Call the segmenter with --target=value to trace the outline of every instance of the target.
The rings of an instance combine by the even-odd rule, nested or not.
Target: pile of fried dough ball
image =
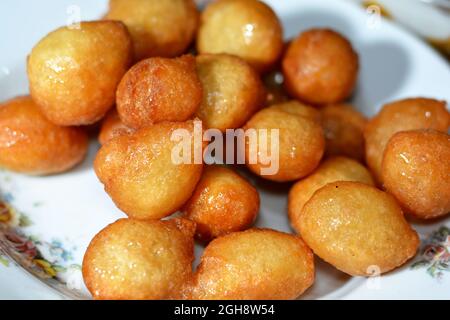
[[[368,119],[348,103],[356,84],[359,66],[358,55],[345,35],[329,29],[312,29],[304,31],[285,45],[280,21],[272,9],[259,0],[215,0],[200,13],[192,0],[110,0],[110,9],[101,21],[81,22],[78,28],[62,27],[51,32],[35,45],[27,59],[30,96],[15,98],[0,104],[0,166],[13,171],[33,175],[46,175],[64,172],[80,163],[87,153],[89,131],[100,122],[99,140],[101,145],[94,163],[95,172],[111,199],[129,217],[110,224],[94,237],[86,251],[82,268],[85,283],[94,299],[296,299],[315,282],[313,253],[344,273],[354,276],[370,276],[374,265],[383,273],[399,267],[415,255],[419,245],[419,237],[406,218],[427,219],[442,217],[450,212],[450,116],[445,102],[429,98],[408,98],[385,104],[373,118]],[[203,129],[216,129],[223,133],[228,129],[279,129],[279,171],[272,175],[261,175],[266,162],[246,163],[249,172],[273,183],[292,182],[286,211],[295,234],[251,227],[259,214],[260,199],[257,189],[233,165],[177,164],[171,158],[173,132],[183,128],[192,139],[195,133],[194,119],[202,119]],[[195,240],[206,246],[198,267],[193,270]],[[264,154],[270,142],[256,146]],[[244,151],[247,161],[251,154],[247,144]],[[196,145],[191,138],[193,151],[206,145]],[[274,81],[281,73],[285,83]]]

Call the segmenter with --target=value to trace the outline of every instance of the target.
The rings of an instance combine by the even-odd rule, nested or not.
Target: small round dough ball
[[[130,217],[140,219],[158,219],[170,215],[181,207],[191,196],[201,176],[202,170],[202,163],[197,163],[194,158],[195,154],[202,153],[202,144],[199,146],[194,143],[194,137],[198,129],[201,138],[201,128],[197,129],[192,120],[187,122],[164,122],[142,129],[131,135],[122,135],[111,140],[100,149],[94,162],[95,172],[116,205]],[[183,141],[177,141],[171,137],[177,137],[183,135]],[[178,160],[178,155],[184,156]],[[191,152],[191,158],[187,153]]]
[[[68,170],[83,160],[87,152],[88,142],[87,134],[81,128],[57,126],[46,119],[37,106],[29,96],[25,96],[12,99],[0,104],[0,166],[13,171],[35,175],[44,175],[58,173]]]
[[[197,29],[199,16],[196,6],[193,0],[109,0],[109,10],[106,16],[107,19],[122,21],[129,29],[133,41],[135,60],[140,60],[146,58],[155,56],[168,57],[175,57],[185,52],[188,48],[193,39]]]
[[[132,50],[131,39],[126,28],[121,22],[113,21],[94,21],[90,22],[80,22],[80,28],[62,27],[52,32],[45,37],[33,48],[28,60],[28,76],[31,95],[47,118],[58,125],[87,125],[99,121],[114,104],[116,88],[120,80],[130,65],[132,57]]]
[[[177,298],[182,285],[192,277],[193,247],[193,232],[195,228],[190,221],[159,221],[155,220],[143,221],[128,219],[119,219],[102,230],[93,238],[88,247],[83,260],[82,271],[85,284],[95,299],[108,300],[125,300],[164,299]]]
[[[117,109],[120,117],[126,126],[136,129],[144,127],[163,121],[184,121],[190,119],[197,110],[202,100],[202,96],[203,92],[201,83],[196,72],[196,67],[195,58],[190,55],[185,55],[181,57],[173,59],[156,57],[147,59],[140,62],[133,66],[125,75],[118,86],[117,95]]]
[[[420,129],[432,129],[444,132],[447,132],[450,125],[450,114],[446,108],[446,102],[427,98],[410,98],[393,102],[386,104],[376,116],[370,120],[366,126],[364,131],[366,154],[366,161],[374,176],[379,183],[382,183],[381,170],[382,160],[385,147],[389,139],[397,132]]]
[[[394,135],[389,141],[386,147],[382,164],[382,176],[384,185],[388,192],[394,195],[407,212],[424,219],[439,217],[450,213],[450,138],[448,134],[429,129],[412,131],[400,132]]]
[[[355,276],[370,276],[387,272],[403,264],[415,255],[420,243],[418,236],[405,219],[400,207],[392,196],[372,186],[358,182],[341,181],[328,184],[315,192],[311,199],[305,205],[301,213],[299,226],[302,237],[309,247],[321,258],[345,273]]]
[[[197,66],[198,74],[203,86],[203,100],[196,114],[204,123],[205,127],[218,129],[223,132],[227,129],[233,129],[242,127],[251,116],[264,105],[265,99],[265,90],[258,74],[243,60],[234,56],[223,54],[205,54],[197,57]]]
[[[261,72],[269,70],[277,61],[283,49],[283,35],[281,23],[272,9],[261,1],[257,0],[218,0],[210,3],[202,13],[200,25],[197,38],[197,49],[199,53],[226,53],[238,56],[250,63],[255,69]]]
[[[101,145],[105,144],[112,139],[118,136],[126,134],[130,134],[135,132],[135,130],[128,127],[124,125],[119,116],[116,109],[114,109],[109,111],[105,117],[102,122],[98,139]]]
[[[362,114],[354,109],[351,105],[345,104],[341,104],[337,105],[328,105],[320,109],[322,118],[322,122],[324,129],[326,142],[325,155],[326,157],[340,155],[350,157],[362,162],[364,161],[365,149],[363,133],[367,120]]]
[[[202,178],[197,186],[193,195],[184,208],[184,217],[193,221],[197,224],[196,236],[200,240],[206,242],[212,239],[226,234],[231,232],[244,230],[251,226],[256,218],[259,208],[260,201],[258,192],[248,181],[232,170],[221,166],[209,166],[205,168]]]
[[[291,225],[298,234],[301,231],[299,225],[301,212],[305,204],[313,195],[317,190],[329,183],[339,181],[355,181],[368,184],[369,185],[374,185],[373,179],[368,169],[358,162],[352,159],[343,157],[331,157],[323,162],[311,175],[295,183],[290,190],[288,198],[288,213]]]
[[[295,101],[271,106],[260,111],[251,118],[243,128],[255,134],[247,133],[250,138],[246,139],[246,165],[252,172],[269,180],[281,182],[296,180],[309,174],[318,166],[323,154],[325,146],[324,134],[320,121],[320,113],[315,109]],[[272,129],[278,130],[278,141],[271,139],[277,135]]]
[[[269,229],[250,229],[246,231],[233,233],[213,240],[205,249],[199,266],[195,274],[192,286],[188,292],[187,297],[191,299],[198,299],[253,300],[274,300],[295,299],[314,283],[314,264],[312,252],[299,237]]]
[[[340,34],[330,29],[312,29],[302,33],[295,39],[290,44],[283,58],[282,65],[283,73],[285,77],[285,86],[287,90],[292,96],[309,103],[316,104],[327,104],[341,102],[350,96],[355,86],[359,67],[358,56],[347,39]]]

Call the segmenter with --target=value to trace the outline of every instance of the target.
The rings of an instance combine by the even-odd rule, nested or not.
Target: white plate
[[[82,164],[70,172],[61,175],[46,177],[29,177],[4,171],[0,171],[0,191],[4,198],[15,210],[15,230],[23,238],[5,242],[5,231],[0,232],[0,239],[10,246],[10,252],[28,271],[4,256],[0,256],[0,298],[42,299],[85,298],[89,296],[83,284],[79,267],[86,247],[93,236],[106,225],[123,216],[103,190],[92,169],[92,161],[98,147],[96,143],[92,143],[89,156]],[[346,35],[360,54],[361,68],[357,90],[353,100],[356,106],[369,116],[373,115],[384,102],[411,96],[425,96],[450,100],[450,72],[448,64],[422,41],[389,22],[367,14],[363,9],[345,1],[312,0],[308,1],[294,0],[274,1],[269,1],[283,21],[286,39],[292,37],[301,31],[313,26],[331,27]],[[441,227],[442,238],[437,237],[427,252],[429,258],[413,269],[411,264],[422,260],[420,253],[414,261],[399,269],[381,277],[366,279],[349,277],[322,262],[318,261],[316,283],[302,298],[450,298],[450,275],[442,257],[429,250],[442,248],[448,255],[450,242],[445,225],[450,226],[449,218],[433,223],[415,225],[424,240]],[[46,1],[6,0],[0,2],[0,28],[1,32],[0,69],[0,101],[28,92],[25,68],[25,58],[35,43],[48,32],[64,24],[79,11],[83,20],[95,19],[103,14],[106,8],[106,1],[72,0]],[[260,180],[254,180],[262,194],[262,204],[257,226],[264,226],[290,232],[286,212],[287,186],[268,183]],[[0,219],[5,217],[6,210],[0,209]],[[437,270],[440,262],[443,270]]]

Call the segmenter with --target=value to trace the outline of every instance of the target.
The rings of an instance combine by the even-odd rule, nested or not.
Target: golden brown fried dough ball
[[[131,135],[123,135],[115,138],[106,144],[99,150],[94,163],[94,168],[98,177],[105,187],[106,192],[110,195],[115,204],[130,217],[140,219],[158,219],[171,214],[180,208],[191,196],[201,176],[202,168],[202,163],[196,164],[194,156],[199,146],[201,154],[202,144],[194,146],[193,138],[195,133],[193,120],[186,122],[164,122],[142,129]],[[187,147],[184,151],[178,148],[184,144],[175,137],[177,133],[184,134],[187,141]],[[182,153],[186,157],[187,163],[180,162],[184,159],[173,158],[173,154],[177,156]],[[202,133],[200,127],[200,138]]]
[[[362,162],[365,157],[364,137],[363,133],[367,120],[363,115],[354,109],[351,105],[343,104],[337,105],[328,105],[320,109],[322,118],[322,122],[324,129],[326,142],[325,155],[328,156],[333,156],[340,155],[350,157]]]
[[[405,219],[400,207],[392,196],[366,184],[358,182],[341,181],[328,184],[315,192],[311,199],[306,203],[300,215],[300,234],[309,247],[321,258],[345,273],[356,276],[370,276],[376,273],[384,273],[400,266],[415,255],[420,242],[418,236]]]
[[[194,194],[184,207],[184,217],[194,221],[197,225],[196,235],[198,239],[205,242],[228,233],[247,229],[255,221],[259,208],[259,196],[257,190],[246,180],[232,170],[221,166],[208,166],[205,169],[202,177],[195,190]]]
[[[100,130],[99,137],[98,136],[99,141],[102,145],[106,143],[110,140],[118,136],[126,134],[130,134],[135,132],[135,130],[128,127],[124,125],[119,116],[116,109],[112,109],[114,110],[109,111],[103,120]]]
[[[318,166],[324,151],[325,144],[323,131],[320,121],[320,115],[318,111],[313,108],[294,101],[276,105],[264,109],[255,114],[247,123],[244,128],[246,130],[255,131],[256,140],[250,138],[246,140],[246,163],[248,168],[253,172],[267,179],[280,182],[296,180],[309,174]],[[272,164],[263,163],[267,155],[274,160],[278,159],[278,168],[275,172],[265,173],[262,169],[275,168]],[[279,135],[279,140],[272,140],[272,136],[276,137],[271,129],[278,129]],[[267,142],[265,143],[264,139],[267,135]],[[256,146],[255,144],[252,140],[256,141]]]
[[[194,299],[250,299],[273,299],[295,299],[311,286],[314,280],[314,265],[312,252],[299,237],[269,229],[251,229],[246,231],[233,233],[213,240],[206,248],[201,259],[201,262],[196,272],[192,286],[187,294],[187,298]]]
[[[386,147],[382,164],[382,176],[386,190],[394,195],[407,212],[424,219],[442,216],[450,212],[450,138],[448,134],[433,130],[416,130],[396,133],[389,141]]]
[[[30,97],[25,96],[12,99],[4,103],[0,104],[0,166],[10,170],[28,174],[39,175],[51,174],[66,171],[82,161],[86,154],[88,143],[87,135],[81,128],[65,127],[61,127],[54,124],[47,120]]]
[[[186,51],[194,37],[197,28],[199,15],[193,0],[110,0],[109,5],[109,10],[106,16],[106,19],[119,20],[125,23],[129,30],[133,40],[135,59],[139,60],[153,56],[172,57],[178,56]]]
[[[305,204],[317,190],[329,183],[339,181],[355,181],[371,185],[375,185],[373,179],[369,171],[362,165],[358,162],[352,159],[343,157],[331,157],[323,162],[313,173],[304,179],[297,182],[293,185],[289,193],[288,202],[288,212],[290,221],[293,228],[299,233],[300,229],[299,225],[301,212]]]
[[[397,132],[420,129],[434,129],[439,131],[446,132],[450,125],[450,115],[446,108],[446,102],[427,98],[409,98],[386,104],[378,114],[369,121],[364,131],[366,154],[366,162],[377,180],[381,183],[381,167],[384,149],[389,139]]]
[[[165,299],[176,298],[182,285],[190,278],[192,273],[193,249],[193,234],[195,227],[191,221],[158,221],[154,220],[142,221],[130,219],[119,219],[102,230],[93,238],[84,256],[82,270],[85,284],[95,299],[122,299]]]
[[[185,55],[181,57],[173,59],[163,58],[150,58],[142,61],[133,66],[125,75],[118,86],[117,95],[117,109],[120,117],[126,126],[137,129],[156,123],[163,121],[185,121],[192,117],[197,110],[202,100],[202,86],[196,72],[196,67],[195,58],[190,55]]]
[[[358,60],[358,56],[347,39],[335,31],[327,29],[312,29],[302,33],[290,43],[282,62],[282,67],[285,78],[285,86],[288,92],[294,97],[312,104],[327,104],[340,102],[349,97],[353,90],[356,82],[359,65]]]
[[[233,54],[242,58],[248,62],[257,70],[261,72],[266,71],[274,65],[279,57],[283,49],[282,28],[279,20],[271,8],[262,2],[257,0],[219,0],[210,3],[202,13],[200,25],[197,38],[197,49],[199,53],[224,53]]]
[[[205,54],[197,57],[197,66],[198,74],[203,86],[203,101],[196,114],[204,123],[207,128],[215,128],[225,132],[226,129],[233,129],[242,127],[249,118],[259,109],[264,105],[265,99],[265,90],[258,74],[243,60],[234,56],[223,54]]]
[[[121,22],[113,21],[94,21],[92,22],[82,22],[79,28],[62,27],[52,32],[42,39],[33,49],[28,59],[28,75],[31,95],[46,117],[57,125],[84,125],[91,124],[101,119],[114,103],[117,85],[129,66],[131,59],[132,50],[130,37],[126,28]]]

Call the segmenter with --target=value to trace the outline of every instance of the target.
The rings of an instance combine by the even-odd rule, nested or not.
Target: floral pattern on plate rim
[[[38,237],[26,234],[23,229],[32,224],[31,220],[24,214],[16,211],[9,203],[12,199],[11,194],[0,194],[0,264],[8,267],[11,261],[15,262],[27,271],[43,282],[59,292],[71,298],[78,299],[86,298],[84,294],[68,286],[65,275],[72,272],[80,272],[81,267],[77,264],[63,265],[59,262],[69,262],[72,258],[71,252],[65,249],[60,241],[54,239],[50,242],[42,241]],[[54,258],[53,260],[43,257],[42,250],[48,252],[45,256]]]
[[[450,272],[450,227],[442,226],[436,231],[432,232],[430,236],[423,241],[422,244],[419,259],[411,265],[412,269],[426,268],[427,273],[433,278],[442,279],[444,272]]]

